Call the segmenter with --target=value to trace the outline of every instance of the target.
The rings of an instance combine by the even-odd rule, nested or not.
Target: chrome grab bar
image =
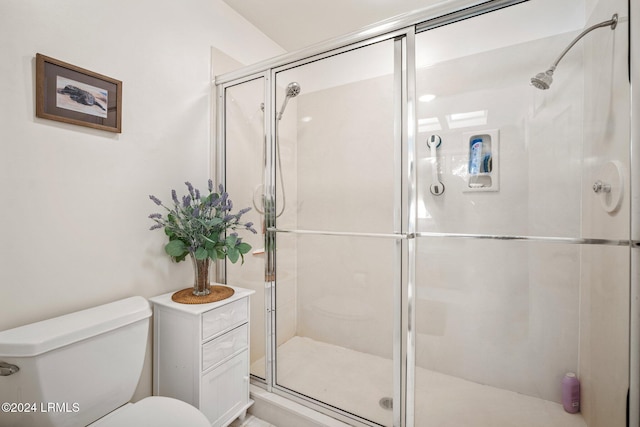
[[[430,150],[430,154],[432,159],[432,183],[430,186],[430,192],[435,196],[440,196],[445,190],[445,186],[440,180],[438,169],[437,148],[441,146],[442,141],[441,137],[437,135],[431,135],[427,141],[427,144]]]

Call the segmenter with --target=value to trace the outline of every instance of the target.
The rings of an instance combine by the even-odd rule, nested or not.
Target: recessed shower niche
[[[484,131],[468,132],[462,134],[462,140],[464,148],[468,156],[468,165],[465,176],[466,185],[463,191],[466,192],[499,191],[499,130],[482,130]]]

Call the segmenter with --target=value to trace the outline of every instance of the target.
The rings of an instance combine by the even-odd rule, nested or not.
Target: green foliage
[[[165,245],[165,252],[177,262],[184,260],[189,253],[199,260],[209,258],[213,260],[228,258],[232,263],[236,263],[240,258],[244,263],[244,255],[250,251],[251,246],[239,237],[236,230],[247,230],[256,233],[251,222],[241,223],[241,216],[251,208],[243,208],[235,214],[231,213],[233,205],[222,185],[214,192],[212,180],[209,180],[209,194],[205,197],[188,182],[184,183],[188,189],[188,194],[178,199],[176,191],[172,190],[173,207],[166,207],[159,199],[152,195],[148,196],[155,204],[164,208],[167,212],[165,217],[159,213],[155,213],[148,216],[156,223],[149,229],[153,230],[163,228],[170,241]]]

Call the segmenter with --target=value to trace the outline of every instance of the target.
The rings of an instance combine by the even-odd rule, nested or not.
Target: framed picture
[[[38,53],[36,57],[36,116],[42,118],[104,130],[112,132],[121,133],[122,94],[122,82],[43,55]]]

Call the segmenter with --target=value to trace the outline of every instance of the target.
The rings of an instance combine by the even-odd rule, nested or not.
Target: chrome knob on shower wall
[[[611,186],[600,181],[596,181],[593,186],[593,191],[596,193],[604,192],[607,193],[611,191]]]
[[[624,168],[621,162],[615,161],[608,161],[595,171],[593,178],[594,182],[592,187],[595,197],[599,200],[602,207],[606,212],[613,215],[617,212],[621,205],[624,197]]]

